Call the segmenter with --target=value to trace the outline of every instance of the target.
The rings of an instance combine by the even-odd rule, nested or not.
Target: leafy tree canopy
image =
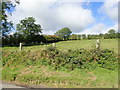
[[[24,35],[25,37],[29,36],[38,35],[41,33],[42,33],[41,25],[37,24],[35,24],[35,20],[36,22],[35,18],[31,17],[27,17],[29,18],[26,18],[22,20],[21,20],[19,24],[17,24],[17,32],[19,32],[19,33]]]
[[[111,29],[107,32],[110,34],[114,34],[115,32],[115,30],[113,29]]]
[[[6,35],[9,31],[10,32],[13,27],[13,23],[10,21],[8,21],[8,17],[7,13],[10,13],[8,14],[13,15],[11,13],[11,9],[15,7],[17,2],[17,4],[19,4],[19,0],[15,0],[15,1],[14,5],[13,2],[10,0],[2,0],[4,1],[0,1],[0,8],[1,6],[0,13],[1,11],[0,18],[0,25],[1,23],[0,28],[1,32],[0,33],[2,33],[2,35]]]
[[[62,29],[57,31],[55,34],[57,36],[62,37],[65,41],[65,39],[69,39],[68,38],[72,32],[69,28],[65,27],[66,28],[62,28]]]

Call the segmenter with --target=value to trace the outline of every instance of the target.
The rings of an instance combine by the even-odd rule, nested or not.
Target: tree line
[[[82,35],[78,34],[80,35],[74,34],[70,35],[69,40],[75,40],[88,39],[109,39],[120,38],[120,33],[114,31],[116,30],[112,29],[107,32],[108,33],[102,34],[103,33],[97,34],[91,34],[85,35],[87,34],[80,34]]]
[[[50,43],[60,41],[62,40],[62,38],[58,36],[52,35],[43,35],[42,33],[42,29],[40,24],[36,24],[35,21],[36,21],[35,18],[31,17],[27,17],[29,18],[26,18],[20,21],[20,23],[16,25],[16,32],[13,34],[12,35],[8,34],[4,34],[2,37],[2,45],[5,46],[18,46],[20,42],[21,43],[24,43],[26,45],[34,45],[39,44]]]
[[[55,35],[43,35],[42,33],[43,29],[42,29],[40,24],[36,24],[35,22],[36,22],[35,18],[31,17],[28,17],[20,21],[20,23],[16,25],[16,31],[13,35],[5,34],[2,36],[2,45],[5,46],[18,46],[20,42],[21,43],[24,43],[26,45],[30,45],[43,44],[56,42],[64,40],[74,40],[89,39],[102,39],[100,38],[107,39],[111,39],[120,37],[120,33],[116,33],[114,29],[109,30],[108,33],[104,34],[101,34],[101,33],[97,35],[87,34],[89,35],[83,34],[76,35],[78,34],[72,34],[72,31],[67,27],[65,27],[59,30],[55,33],[53,34]]]

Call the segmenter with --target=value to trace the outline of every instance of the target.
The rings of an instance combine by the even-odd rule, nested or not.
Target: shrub
[[[44,42],[48,43],[51,43],[61,41],[63,39],[61,37],[52,35],[44,35],[43,37],[47,40]]]

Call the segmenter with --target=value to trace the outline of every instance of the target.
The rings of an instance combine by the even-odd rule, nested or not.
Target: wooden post
[[[40,45],[43,45],[43,42],[40,42]]]
[[[99,50],[100,50],[100,40],[97,40],[96,43],[96,49]]]
[[[22,51],[22,43],[20,43],[19,46],[20,51]]]
[[[81,37],[81,41],[83,39],[82,35]]]
[[[54,42],[52,46],[55,47],[56,47],[56,44]]]

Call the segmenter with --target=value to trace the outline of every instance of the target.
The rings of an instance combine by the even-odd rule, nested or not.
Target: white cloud
[[[106,0],[103,5],[99,10],[100,12],[104,13],[111,19],[115,21],[119,20],[118,19],[118,0],[114,0],[113,2],[109,2],[109,0]]]
[[[82,33],[83,34],[96,34],[103,33],[105,28],[106,28],[105,24],[101,23],[99,23],[95,25],[90,28],[85,29]]]
[[[9,19],[13,21],[14,25],[15,24],[19,23],[20,20],[25,18],[29,16],[33,16],[35,18],[38,24],[39,22],[43,29],[43,32],[46,34],[52,34],[56,31],[63,27],[67,26],[68,27],[74,32],[79,32],[83,30],[89,25],[93,23],[94,23],[95,20],[93,16],[92,15],[92,11],[87,9],[82,8],[80,1],[79,3],[70,2],[72,3],[64,2],[55,2],[58,0],[54,0],[51,2],[41,2],[41,0],[21,0],[20,5],[18,5],[16,6],[16,10],[17,11],[13,12],[12,18],[10,15],[9,18]]]
[[[118,24],[117,23],[112,26],[106,26],[106,25],[102,23],[99,23],[95,25],[90,28],[88,28],[82,31],[84,32],[80,33],[76,33],[79,34],[95,34],[104,33],[102,34],[107,33],[110,29],[114,29],[117,33],[118,31]]]
[[[94,18],[92,16],[92,12],[90,10],[84,9],[81,7],[73,5],[63,5],[62,7],[58,8],[57,13],[58,13],[58,17],[57,17],[59,21],[57,22],[61,22],[60,23],[69,27],[76,32],[78,32],[86,27],[88,27],[86,26],[94,22]]]

